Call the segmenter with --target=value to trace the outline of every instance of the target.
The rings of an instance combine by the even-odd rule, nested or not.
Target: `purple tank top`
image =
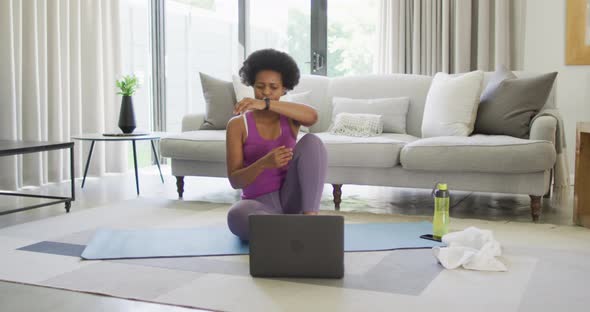
[[[249,166],[275,148],[283,145],[292,149],[296,145],[296,140],[293,136],[287,117],[280,115],[280,122],[281,134],[276,140],[268,140],[261,137],[257,130],[254,117],[251,111],[247,111],[245,115],[247,126],[247,137],[243,147],[244,167]],[[282,168],[265,169],[262,173],[258,175],[254,181],[243,189],[242,199],[253,199],[259,196],[279,190],[285,178],[289,165],[288,164]]]

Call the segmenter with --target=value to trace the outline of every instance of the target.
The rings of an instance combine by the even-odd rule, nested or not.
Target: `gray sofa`
[[[521,139],[507,136],[475,135],[468,137],[447,137],[421,138],[421,125],[426,97],[432,80],[430,76],[397,74],[393,75],[373,75],[330,78],[319,76],[303,76],[294,93],[311,91],[311,103],[319,112],[319,121],[309,129],[325,143],[328,153],[328,170],[326,182],[332,184],[335,208],[339,210],[342,184],[353,184],[431,189],[436,182],[445,181],[451,190],[521,194],[530,195],[532,219],[536,221],[539,217],[542,197],[548,193],[551,180],[551,172],[556,160],[555,140],[557,121],[553,116],[543,116],[535,119],[531,126],[530,139]],[[179,197],[183,197],[185,176],[226,177],[225,130],[199,130],[205,116],[197,114],[184,116],[182,123],[182,133],[161,139],[162,156],[171,158],[172,175],[176,176]],[[360,138],[331,135],[327,130],[331,122],[332,100],[333,96],[364,99],[365,98],[410,97],[410,105],[407,117],[407,134],[384,133],[376,137]],[[552,91],[545,107],[555,107],[555,97]],[[486,73],[484,84],[492,73]],[[521,77],[530,75],[516,72]]]

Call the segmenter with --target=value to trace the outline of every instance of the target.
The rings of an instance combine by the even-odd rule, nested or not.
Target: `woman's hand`
[[[284,146],[276,147],[263,157],[263,164],[264,168],[280,168],[284,166],[292,159],[293,155],[292,148],[288,148]]]
[[[266,104],[264,100],[255,99],[251,98],[243,98],[242,100],[237,103],[234,107],[233,113],[236,115],[240,114],[248,110],[264,110],[266,106]]]

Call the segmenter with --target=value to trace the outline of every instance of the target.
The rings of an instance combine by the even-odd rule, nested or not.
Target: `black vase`
[[[122,99],[119,117],[118,127],[122,130],[123,133],[132,133],[136,127],[136,124],[134,112],[132,98],[131,96],[123,96]]]

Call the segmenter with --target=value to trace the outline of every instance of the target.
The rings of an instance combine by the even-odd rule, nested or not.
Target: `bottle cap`
[[[448,190],[447,184],[445,183],[439,183],[438,185],[438,189],[441,190]]]

